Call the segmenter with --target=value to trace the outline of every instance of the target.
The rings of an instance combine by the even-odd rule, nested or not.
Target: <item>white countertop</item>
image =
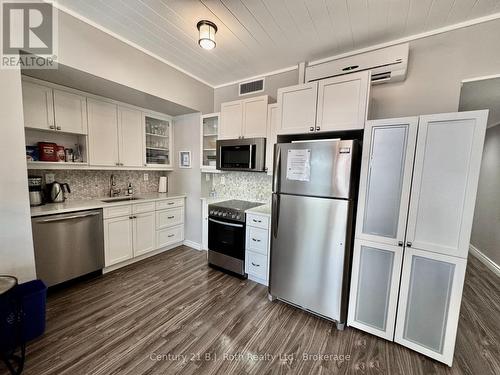
[[[138,194],[133,196],[139,198],[137,200],[114,202],[103,202],[102,199],[110,199],[109,197],[105,197],[85,200],[78,200],[68,201],[61,203],[51,203],[40,206],[31,207],[31,217],[64,213],[109,207],[132,204],[149,202],[175,198],[185,198],[187,194],[163,193],[149,193],[147,194]]]
[[[269,204],[263,204],[263,205],[251,208],[245,211],[247,213],[261,215],[270,217],[271,215],[271,205]]]

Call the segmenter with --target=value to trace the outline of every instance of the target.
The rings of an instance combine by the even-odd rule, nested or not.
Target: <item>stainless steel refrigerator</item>
[[[353,222],[358,175],[358,142],[354,140],[319,140],[293,143],[279,143],[275,145],[273,184],[270,284],[269,288],[270,298],[276,298],[336,322],[339,329],[343,329],[346,320],[350,257],[352,245]]]

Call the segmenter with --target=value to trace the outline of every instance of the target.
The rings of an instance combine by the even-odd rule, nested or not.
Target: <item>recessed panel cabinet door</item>
[[[51,88],[22,80],[22,88],[24,116],[24,127],[50,130],[55,130],[53,98],[53,92]]]
[[[87,134],[87,110],[86,97],[65,91],[58,90],[54,90],[54,103],[55,121],[56,129],[64,132],[80,134]]]
[[[156,236],[155,212],[149,212],[145,213],[139,214],[134,215],[133,224],[133,234],[134,252],[134,256],[139,256],[149,252],[155,250]]]
[[[126,216],[109,219],[104,220],[105,259],[105,266],[107,267],[121,262],[130,259],[134,257],[132,230],[133,220]]]
[[[348,325],[362,330],[389,340],[393,340],[400,277],[401,271],[403,251],[402,247],[387,245],[356,239],[354,248],[348,318]]]
[[[475,111],[422,116],[420,118],[408,223],[407,246],[439,253],[466,258],[468,253],[472,224],[488,111]]]
[[[359,201],[356,231],[356,238],[394,245],[403,245],[405,233],[416,140],[418,121],[417,117],[369,121],[366,126],[363,147]]]
[[[91,165],[100,166],[113,166],[118,165],[118,132],[117,105],[110,103],[96,100],[88,98],[87,103],[88,114],[89,142],[89,161]]]
[[[221,106],[220,116],[219,139],[234,139],[238,138],[242,136],[243,118],[243,105],[242,101],[233,101],[235,102],[222,103]]]
[[[125,166],[131,166],[138,167],[144,165],[144,134],[143,117],[140,111],[130,108],[119,106],[118,108],[119,126],[119,162]]]
[[[280,112],[277,129],[277,134],[291,134],[306,133],[311,131],[315,131],[316,121],[316,108],[318,89],[318,82],[312,82],[278,89],[278,104]]]
[[[243,100],[243,131],[242,135],[246,138],[267,137],[267,128],[268,96],[260,96],[258,97],[251,98]]]
[[[457,258],[415,249],[405,248],[395,335],[395,341],[414,350],[451,366],[453,357],[466,265],[466,259]]]
[[[317,122],[317,131],[334,131],[358,129],[363,129],[367,118],[368,100],[371,81],[370,80],[370,71],[353,73],[319,81],[318,91]]]

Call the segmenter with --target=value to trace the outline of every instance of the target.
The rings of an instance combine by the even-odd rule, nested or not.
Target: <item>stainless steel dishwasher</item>
[[[37,277],[43,280],[48,287],[102,269],[104,265],[103,214],[101,210],[90,210],[51,215],[32,218],[32,228],[33,234]]]

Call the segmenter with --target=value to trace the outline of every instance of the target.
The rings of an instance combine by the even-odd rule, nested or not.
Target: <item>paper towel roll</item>
[[[159,188],[158,192],[161,193],[166,193],[167,191],[167,177],[160,177],[159,182]]]

